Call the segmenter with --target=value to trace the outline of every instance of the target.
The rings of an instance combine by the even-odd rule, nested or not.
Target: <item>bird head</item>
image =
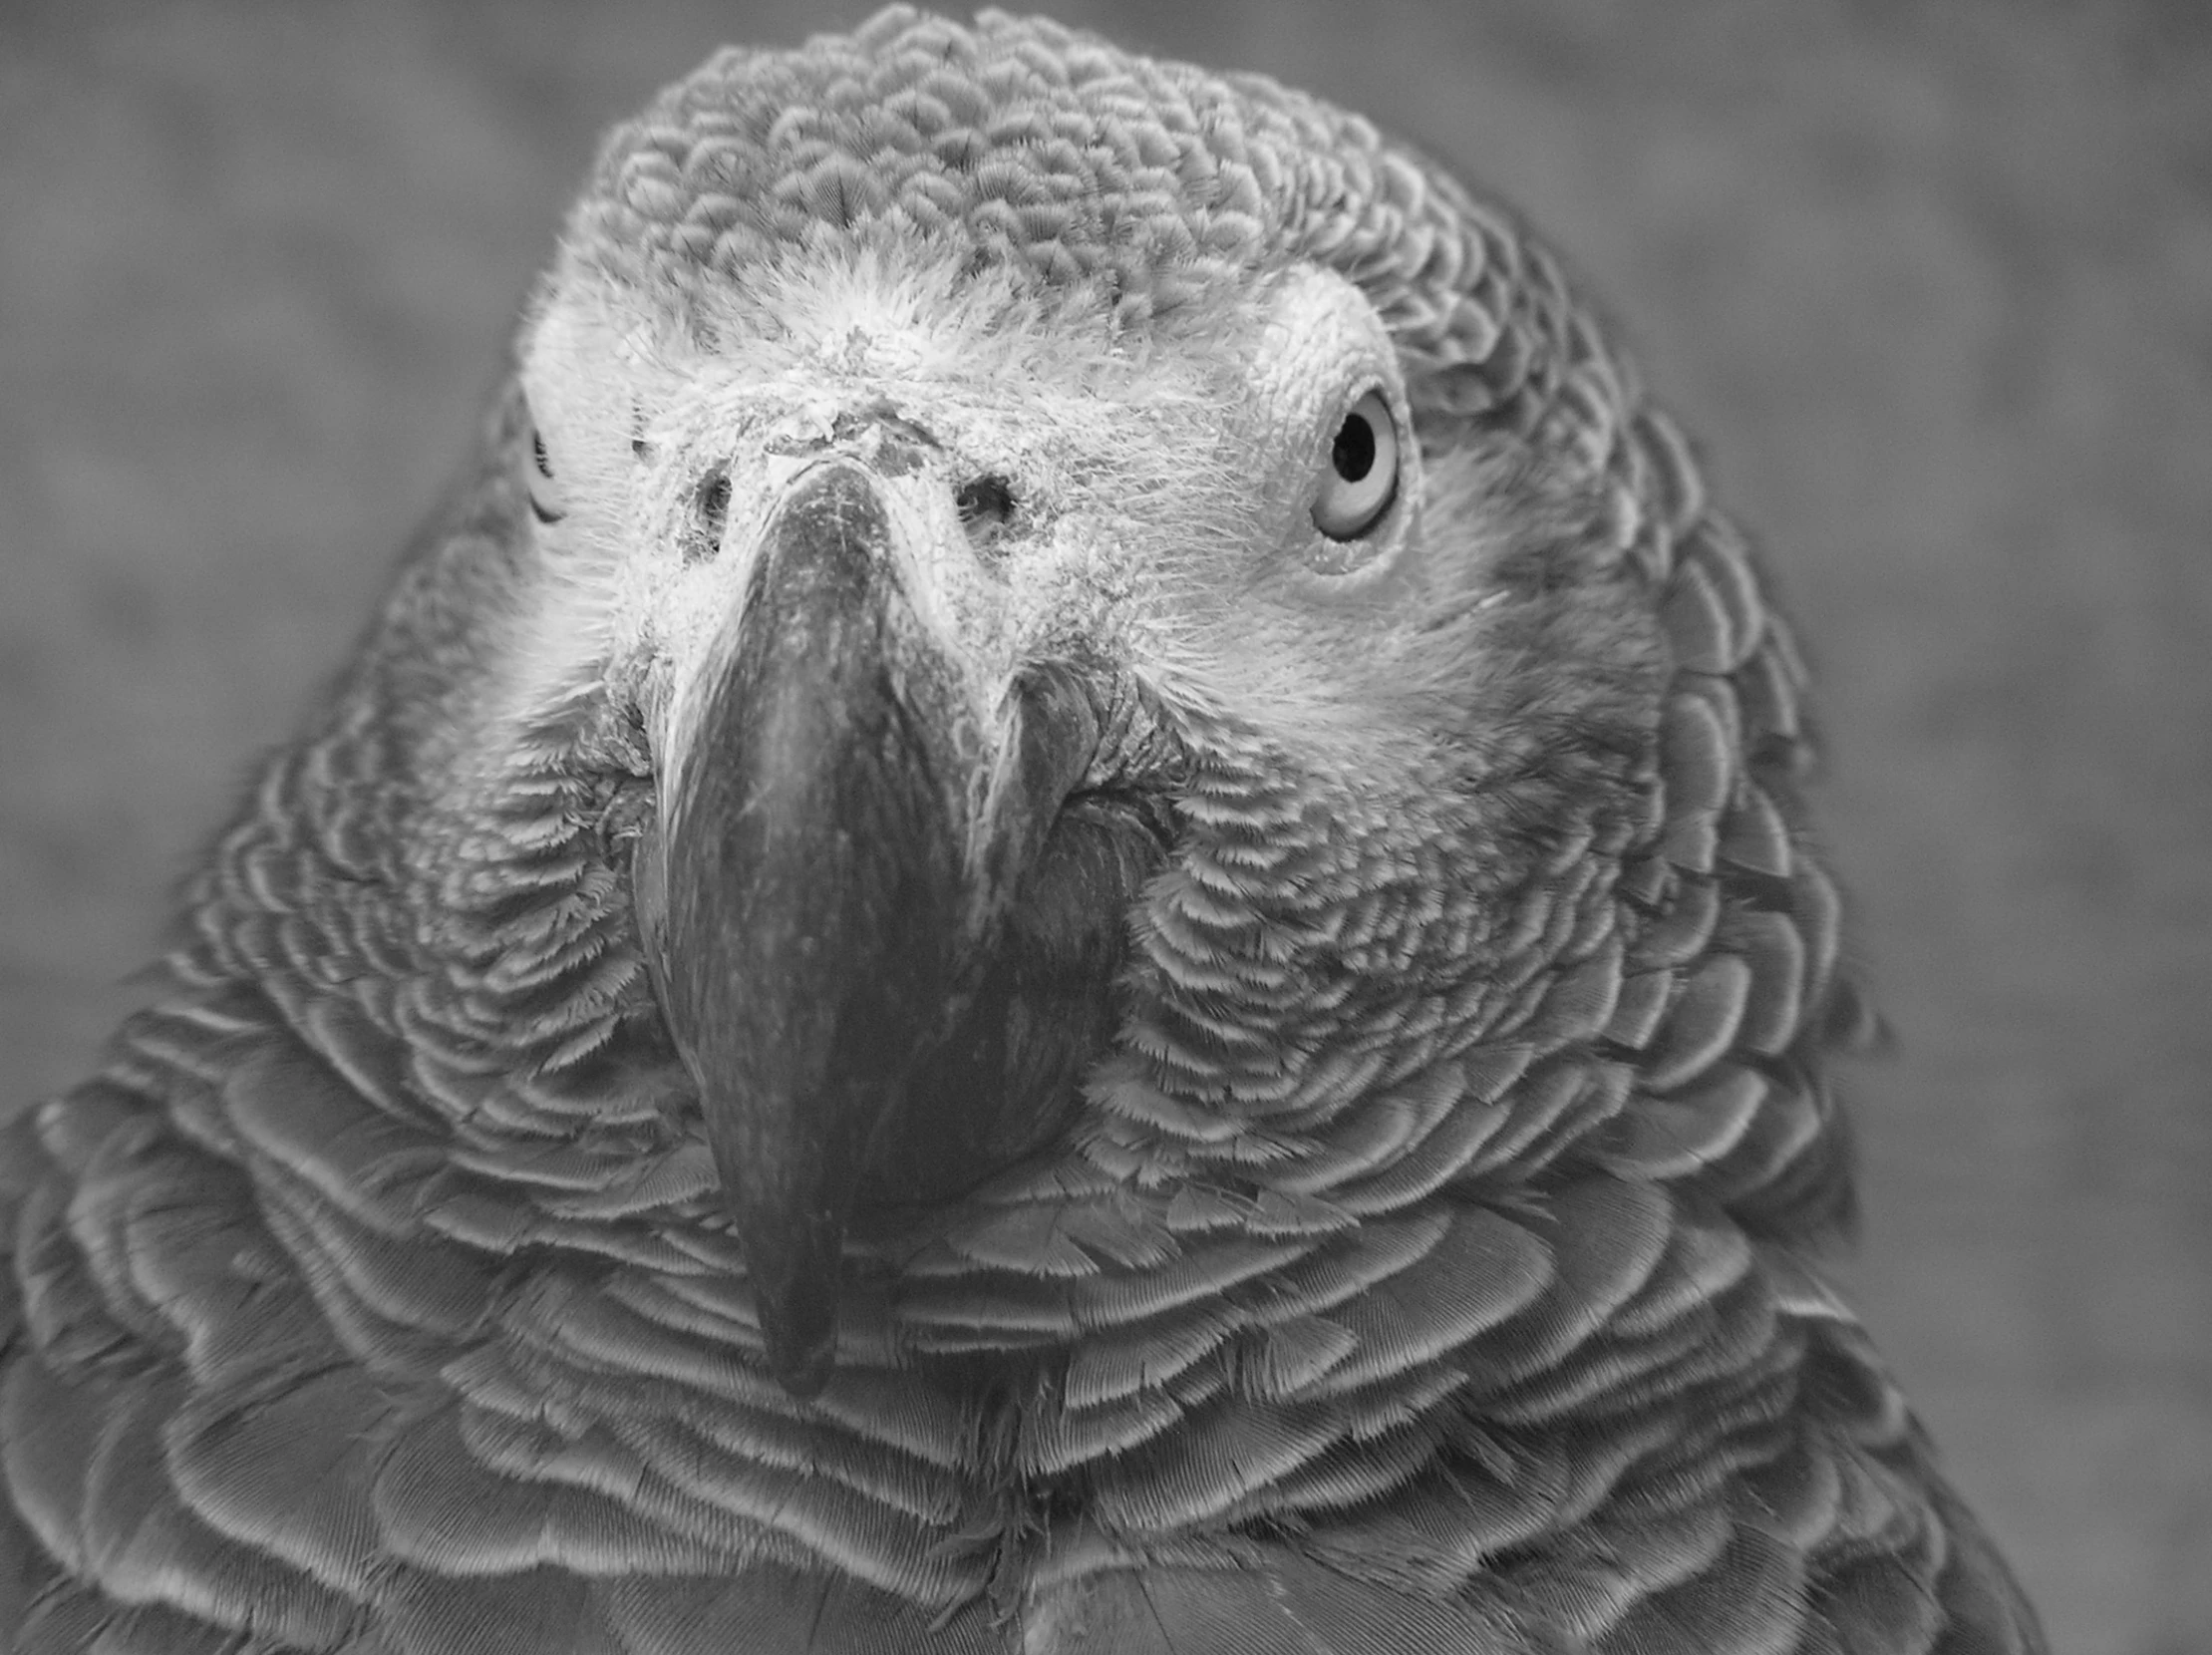
[[[1785,646],[1676,438],[1532,242],[1423,160],[1316,101],[1131,58],[1053,26],[988,17],[974,32],[894,7],[850,39],[718,57],[609,139],[523,327],[491,485],[516,550],[473,674],[469,720],[543,769],[543,730],[581,706],[647,782],[651,802],[617,877],[754,1285],[769,1368],[801,1395],[821,1386],[835,1350],[840,1257],[874,1215],[939,1210],[1015,1168],[1066,1158],[1160,1202],[1196,1182],[1253,1193],[1282,1167],[1347,1161],[1378,1097],[1488,1041],[1514,1076],[1562,1045],[1596,1041],[1621,1001],[1624,947],[1688,872],[1703,878],[1753,742],[1785,769],[1796,761]],[[1748,664],[1781,699],[1776,729],[1673,712],[1685,663],[1722,675]]]

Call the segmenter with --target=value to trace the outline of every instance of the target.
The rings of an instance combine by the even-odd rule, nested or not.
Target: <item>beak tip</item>
[[[830,1349],[826,1346],[807,1354],[797,1366],[778,1368],[775,1373],[778,1385],[796,1402],[813,1402],[824,1389],[832,1365]]]
[[[833,1312],[824,1326],[773,1327],[766,1329],[766,1359],[769,1372],[786,1394],[802,1403],[814,1400],[825,1387],[835,1362],[835,1326]],[[818,1322],[821,1318],[808,1316],[805,1322]]]
[[[835,1365],[841,1298],[843,1207],[812,1212],[809,1221],[797,1218],[790,1202],[765,1199],[741,1183],[725,1182],[725,1190],[735,1192],[739,1238],[753,1280],[762,1346],[762,1366],[781,1388],[795,1400],[809,1401],[822,1391]]]

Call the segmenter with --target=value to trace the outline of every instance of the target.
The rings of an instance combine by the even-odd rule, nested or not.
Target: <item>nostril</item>
[[[996,530],[1011,518],[1016,502],[1009,481],[994,473],[971,479],[955,492],[955,502],[961,522],[981,547],[988,548],[996,536]]]
[[[727,473],[718,469],[700,482],[695,496],[693,529],[685,549],[686,561],[698,561],[713,556],[719,551],[724,537],[731,495],[731,484]]]
[[[956,492],[955,501],[963,523],[972,526],[983,520],[1005,521],[1012,515],[1014,500],[1010,485],[1004,478],[994,475],[986,475],[967,482]]]

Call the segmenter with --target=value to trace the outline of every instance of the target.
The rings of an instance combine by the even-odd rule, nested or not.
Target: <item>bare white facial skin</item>
[[[536,529],[548,572],[510,650],[509,706],[518,714],[595,679],[637,702],[657,753],[667,753],[740,616],[764,530],[796,477],[832,453],[856,456],[880,476],[906,600],[964,670],[978,718],[986,718],[1021,662],[1072,653],[1117,660],[1139,675],[1298,718],[1302,707],[1345,722],[1330,666],[1268,644],[1298,616],[1369,608],[1404,594],[1420,528],[1421,479],[1400,366],[1379,314],[1347,279],[1305,266],[1135,337],[1113,335],[1104,310],[1075,295],[1048,311],[992,272],[977,277],[935,253],[828,246],[799,249],[756,278],[678,306],[570,267],[542,312],[523,351],[523,379],[550,475],[530,478],[548,516]],[[1348,487],[1333,453],[1355,408],[1386,423],[1384,506],[1336,535],[1316,521]],[[1012,508],[963,521],[961,492],[986,480]]]

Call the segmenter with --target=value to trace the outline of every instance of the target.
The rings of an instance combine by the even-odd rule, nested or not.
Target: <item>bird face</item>
[[[1132,338],[1089,289],[1029,292],[1000,270],[973,272],[931,245],[875,242],[794,250],[747,285],[672,303],[572,269],[557,281],[526,344],[524,378],[537,436],[526,472],[552,575],[527,629],[525,701],[553,682],[599,673],[642,708],[659,753],[673,748],[711,674],[704,664],[745,611],[779,503],[824,463],[858,464],[893,532],[886,550],[904,598],[960,676],[963,716],[985,730],[1024,662],[1085,656],[1101,669],[1249,702],[1248,711],[1357,703],[1328,682],[1356,661],[1312,658],[1335,634],[1306,624],[1315,614],[1380,613],[1418,593],[1403,564],[1418,525],[1422,468],[1397,355],[1376,309],[1349,280],[1309,265],[1198,298]],[[1280,645],[1303,639],[1307,660],[1282,661]],[[1268,649],[1251,648],[1255,623],[1273,633]],[[1370,624],[1365,654],[1388,634]]]
[[[1139,898],[1185,846],[1192,773],[1255,766],[1299,781],[1326,831],[1372,863],[1429,870],[1437,822],[1465,815],[1487,680],[1469,669],[1471,631],[1510,593],[1492,581],[1481,482],[1447,468],[1431,500],[1400,359],[1381,316],[1353,282],[1310,264],[1197,294],[1133,334],[1084,285],[1049,290],[919,241],[813,237],[742,282],[675,297],[565,265],[525,339],[522,380],[535,425],[522,467],[544,569],[518,624],[509,695],[522,715],[588,681],[634,712],[651,745],[660,815],[637,859],[635,902],[668,1024],[700,1090],[708,1137],[760,1296],[771,1365],[794,1391],[819,1387],[831,1361],[840,1252],[856,1213],[938,1204],[1064,1137],[1134,985],[1173,995],[1191,962],[1147,957]]]

